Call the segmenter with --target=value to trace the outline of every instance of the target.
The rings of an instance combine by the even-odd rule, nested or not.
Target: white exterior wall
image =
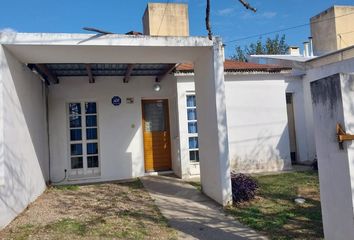
[[[350,134],[354,133],[353,124],[353,77],[349,78],[337,73],[354,73],[354,58],[342,61],[307,70],[304,79],[308,84],[309,90],[311,83],[317,80],[318,84],[328,79],[325,78],[335,75],[338,78],[331,81],[337,81],[337,90],[340,94],[335,99],[327,92],[322,89],[321,93],[317,98],[323,99],[313,106],[313,115],[316,124],[313,125],[316,139],[316,151],[318,159],[322,214],[325,237],[327,239],[354,239],[354,233],[353,229],[354,223],[353,203],[354,197],[353,190],[354,168],[353,149],[351,141],[344,143],[344,150],[340,150],[336,138],[335,123],[341,123],[343,128]],[[334,88],[331,86],[326,89],[332,93]],[[314,98],[313,90],[311,85],[312,97],[310,91],[310,97]]]
[[[271,74],[264,74],[260,75],[249,75],[227,76],[226,91],[226,103],[228,115],[230,160],[231,160],[232,168],[240,172],[255,172],[285,170],[291,168],[291,163],[289,141],[289,134],[287,124],[287,114],[285,97],[286,87],[283,76]]]
[[[296,83],[301,86],[297,90],[294,82],[286,83],[284,75],[276,74],[268,74],[244,74],[232,75],[226,74],[225,78],[226,100],[228,129],[230,158],[231,162],[231,168],[243,172],[271,171],[289,169],[291,165],[288,130],[287,125],[287,116],[285,94],[291,84],[292,91],[296,93],[296,104],[298,107],[293,109],[300,113],[304,111],[301,99],[302,93],[301,83]],[[189,162],[188,141],[187,114],[186,107],[186,95],[194,91],[194,83],[192,75],[177,76],[178,105],[180,137],[180,154],[183,177],[187,178],[199,174],[199,164]],[[304,124],[303,114],[297,114],[300,116],[298,121],[294,120],[299,124]],[[297,137],[301,138],[304,133],[300,131]],[[305,129],[302,125],[297,129]]]
[[[51,85],[49,89],[49,115],[51,160],[51,174],[53,182],[63,179],[64,175],[64,169],[70,169],[68,125],[67,103],[71,102],[88,100],[97,102],[98,116],[99,146],[99,155],[101,170],[101,176],[93,179],[84,179],[72,181],[65,181],[62,183],[73,183],[89,181],[104,181],[126,179],[137,177],[145,175],[144,162],[144,153],[142,123],[142,112],[141,99],[169,99],[169,109],[172,152],[173,169],[178,168],[178,162],[176,156],[176,147],[175,147],[177,127],[176,110],[174,99],[176,95],[176,82],[174,78],[165,78],[161,83],[161,89],[158,93],[153,90],[154,81],[154,77],[131,77],[129,83],[123,83],[122,77],[95,77],[96,82],[92,84],[89,83],[87,77],[66,77],[60,79],[60,83],[56,85]],[[120,106],[113,106],[110,99],[114,96],[121,96],[122,102]],[[134,97],[134,104],[128,104],[125,102],[127,97]]]
[[[232,199],[231,181],[228,142],[228,135],[225,88],[224,71],[224,53],[221,38],[213,38],[213,47],[205,51],[203,55],[198,58],[194,63],[195,82],[196,94],[196,103],[198,107],[198,137],[201,178],[202,191],[217,202],[225,206],[231,203]]]
[[[195,94],[195,86],[193,76],[180,76],[176,79],[178,79],[177,84],[178,107],[179,127],[179,140],[180,158],[181,166],[182,178],[187,178],[195,176],[200,174],[200,168],[199,163],[194,162],[190,162],[189,152],[188,131],[187,113],[187,109],[186,96],[189,94]],[[198,112],[198,106],[197,109]]]
[[[287,85],[286,90],[287,93],[292,93],[293,97],[294,118],[296,135],[297,155],[297,159],[296,159],[298,163],[305,163],[307,164],[314,160],[315,156],[314,134],[313,129],[312,113],[307,112],[312,110],[312,106],[308,103],[312,101],[310,101],[309,97],[305,98],[304,89],[304,81],[299,77],[287,77],[286,80]]]
[[[352,141],[343,142],[343,149],[340,149],[339,144],[336,138],[336,124],[340,123],[345,130],[350,134],[354,132],[353,124],[354,120],[353,107],[353,101],[354,97],[353,90],[354,76],[338,74],[326,77],[311,83],[311,89],[314,113],[315,125],[315,133],[317,148],[322,214],[325,238],[331,240],[333,239],[338,240],[354,239],[354,214],[353,210],[354,202],[354,192],[353,188],[354,182],[354,150]]]
[[[0,77],[2,97],[1,114],[0,141],[2,154],[1,159],[0,170],[4,175],[3,183],[0,187],[0,229],[5,226],[20,213],[45,190],[46,186],[45,181],[48,180],[48,156],[47,133],[45,105],[45,88],[43,82],[35,75],[23,64],[18,61],[11,53],[0,45],[0,67],[1,65]]]
[[[308,160],[313,160],[317,155],[316,151],[316,147],[317,143],[315,140],[315,135],[314,130],[315,128],[313,112],[313,107],[312,105],[310,83],[313,81],[329,76],[333,75],[337,73],[349,73],[354,72],[354,59],[349,59],[347,60],[341,61],[315,68],[311,68],[307,70],[305,75],[302,78],[304,98],[305,119],[306,127],[306,134],[307,136],[305,140],[308,147],[307,153],[308,155]]]

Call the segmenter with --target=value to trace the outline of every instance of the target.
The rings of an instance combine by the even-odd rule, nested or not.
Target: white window
[[[69,138],[70,170],[69,175],[72,177],[77,177],[96,176],[100,174],[100,170],[98,135],[98,129],[97,106],[96,102],[74,102],[68,104],[69,128]]]
[[[195,95],[187,95],[186,99],[187,101],[187,113],[188,133],[189,154],[190,161],[193,162],[199,162],[199,154],[198,133],[197,116],[196,103],[196,99]]]

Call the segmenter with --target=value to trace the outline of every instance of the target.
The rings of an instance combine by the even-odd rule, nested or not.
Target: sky
[[[206,36],[205,23],[205,12],[206,0],[160,0],[156,1],[140,0],[33,0],[2,0],[0,11],[0,31],[35,32],[50,32],[83,33],[82,27],[94,27],[116,33],[125,33],[132,30],[142,32],[142,16],[148,2],[163,2],[188,3],[189,7],[190,27],[190,36]],[[211,0],[211,25],[213,34],[221,37],[226,45],[226,56],[230,57],[234,52],[235,46],[242,46],[247,45],[258,40],[261,34],[301,25],[308,24],[311,17],[334,5],[354,5],[354,0],[248,0],[258,11],[254,13],[246,9],[236,0]],[[310,30],[308,25],[278,33],[286,35],[287,44],[301,47],[303,42],[307,40],[310,35]],[[273,38],[277,33],[261,36],[263,40],[269,37]]]

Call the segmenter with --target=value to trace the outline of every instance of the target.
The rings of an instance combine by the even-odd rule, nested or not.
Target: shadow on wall
[[[348,80],[344,83],[348,84],[343,87],[342,88],[342,92],[343,90],[344,94],[342,94],[343,101],[346,106],[350,106],[348,107],[350,108],[345,110],[349,110],[351,119],[354,115],[354,73],[352,73],[345,76],[343,77],[348,77]],[[346,132],[347,130],[347,134],[354,134],[354,121],[350,121],[349,125],[348,122],[346,123],[347,127]],[[351,152],[352,150],[353,143],[347,142],[345,148],[351,148]],[[350,161],[349,166],[354,166],[354,158],[352,157]],[[354,176],[352,173],[351,178],[351,182],[354,182]],[[354,192],[354,186],[352,186],[352,192]],[[354,67],[353,70],[354,72]]]
[[[45,102],[45,91],[41,80],[37,77],[4,48],[4,58],[5,64],[2,64],[3,80],[3,86],[4,114],[3,118],[4,122],[4,144],[5,176],[5,185],[0,188],[0,210],[2,217],[0,220],[0,229],[18,214],[23,211],[25,207],[43,192],[45,188],[45,180],[48,176],[48,155],[46,139]]]
[[[259,132],[258,136],[255,138],[244,139],[242,140],[229,143],[235,145],[236,153],[238,148],[245,148],[241,151],[246,152],[246,153],[242,155],[231,156],[231,168],[238,172],[269,172],[274,171],[287,170],[291,169],[291,163],[289,146],[289,142],[288,127],[286,126],[283,131],[281,135],[273,135],[270,131],[264,130]],[[247,149],[247,142],[251,142],[252,148]],[[279,139],[276,145],[272,143],[275,139]]]

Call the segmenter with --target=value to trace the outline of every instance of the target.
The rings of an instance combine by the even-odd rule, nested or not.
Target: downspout
[[[46,116],[47,134],[47,138],[48,156],[48,163],[49,172],[48,176],[49,180],[48,181],[48,185],[57,184],[64,182],[67,178],[67,170],[65,167],[64,172],[64,178],[58,181],[52,181],[51,176],[51,155],[50,140],[49,121],[49,100],[49,92],[48,83],[46,82],[44,82],[45,90],[45,98]]]
[[[48,183],[50,186],[51,182],[51,157],[50,142],[49,125],[49,115],[48,111],[49,109],[48,98],[49,100],[48,93],[48,87],[47,83],[43,82],[45,93],[45,102],[46,116],[46,120],[47,136],[47,140],[48,158],[48,171],[49,169],[48,176]]]

